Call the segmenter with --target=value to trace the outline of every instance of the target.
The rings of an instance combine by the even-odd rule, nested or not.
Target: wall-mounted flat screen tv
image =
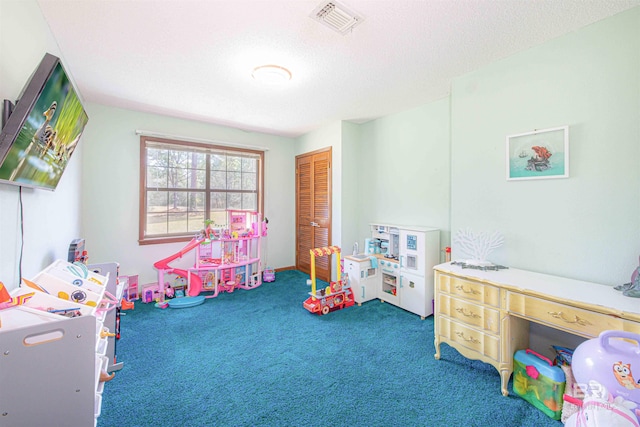
[[[0,136],[0,182],[35,188],[55,189],[77,145],[87,123],[88,117],[73,85],[65,71],[59,58],[47,53],[28,81],[14,107],[11,102],[5,100],[3,116],[4,122]]]

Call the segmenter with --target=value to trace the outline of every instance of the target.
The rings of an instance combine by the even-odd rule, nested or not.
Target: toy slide
[[[201,240],[194,238],[182,249],[178,252],[154,263],[154,267],[159,270],[164,270],[168,273],[175,273],[185,277],[190,276],[189,296],[198,296],[202,289],[202,283],[201,279],[197,274],[181,269],[176,269],[169,266],[168,264],[175,259],[180,258],[186,253],[196,248],[201,242]]]

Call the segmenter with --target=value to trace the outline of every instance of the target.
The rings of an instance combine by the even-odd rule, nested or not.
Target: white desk
[[[435,302],[434,327],[436,359],[440,359],[440,343],[447,343],[467,358],[481,360],[494,366],[500,373],[502,395],[508,395],[507,384],[513,369],[513,356],[516,350],[528,348],[529,322],[534,322],[587,338],[597,337],[603,330],[623,330],[640,334],[640,299],[627,297],[609,286],[510,268],[496,271],[482,271],[445,263],[435,266]]]

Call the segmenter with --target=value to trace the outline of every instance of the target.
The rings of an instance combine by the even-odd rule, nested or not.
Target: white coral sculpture
[[[454,238],[454,242],[462,252],[471,257],[471,259],[464,261],[468,264],[479,265],[491,265],[492,263],[487,261],[488,255],[495,249],[503,245],[504,241],[503,235],[497,231],[492,233],[484,232],[474,232],[469,229],[459,229]]]

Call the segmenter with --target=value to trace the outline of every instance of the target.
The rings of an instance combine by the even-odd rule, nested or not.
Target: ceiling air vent
[[[322,3],[312,12],[311,17],[332,29],[344,35],[358,24],[363,21],[363,17],[354,13],[335,1],[324,2]]]

